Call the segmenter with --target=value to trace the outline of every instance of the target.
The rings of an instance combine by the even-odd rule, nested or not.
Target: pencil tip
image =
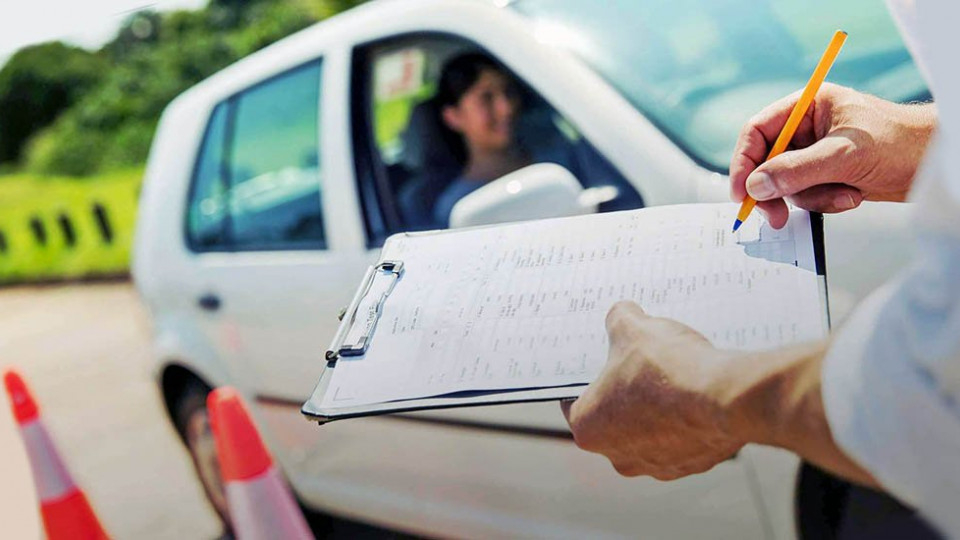
[[[739,229],[742,224],[742,222],[740,219],[736,219],[734,224],[733,227],[733,232],[735,232]]]

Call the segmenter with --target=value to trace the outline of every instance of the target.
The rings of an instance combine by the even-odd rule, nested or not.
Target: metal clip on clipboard
[[[377,324],[382,313],[384,302],[393,290],[402,275],[404,266],[402,261],[388,260],[369,268],[356,294],[343,314],[341,324],[325,356],[326,361],[334,361],[341,357],[363,355],[367,351]],[[371,290],[375,282],[380,279],[390,279],[390,283],[373,305],[369,307],[365,316],[358,320],[358,311],[362,302]],[[346,341],[354,325],[363,325],[361,335],[348,344]]]

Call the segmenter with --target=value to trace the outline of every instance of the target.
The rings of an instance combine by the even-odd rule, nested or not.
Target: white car
[[[506,66],[525,89],[521,123],[528,144],[560,144],[571,161],[564,163],[586,188],[602,188],[601,211],[649,205],[728,200],[727,162],[741,124],[764,105],[802,86],[834,28],[844,26],[851,35],[830,80],[903,102],[930,97],[881,3],[873,1],[787,0],[775,2],[653,1],[649,2],[386,0],[369,3],[306,29],[235,63],[179,96],[167,107],[155,136],[142,193],[133,267],[136,283],[153,319],[153,354],[158,382],[173,422],[184,438],[215,509],[226,514],[203,403],[210,387],[232,384],[246,393],[264,435],[304,505],[325,514],[355,519],[408,533],[438,536],[746,538],[794,536],[792,501],[797,460],[785,452],[752,446],[709,472],[672,483],[619,477],[605,459],[577,450],[555,402],[402,414],[337,422],[319,428],[298,413],[324,368],[323,353],[359,280],[388,234],[431,226],[429,207],[450,176],[448,152],[431,132],[431,100],[441,65],[455,53],[482,50]],[[828,280],[834,321],[904,262],[903,211],[869,203],[854,213],[826,219]],[[474,200],[473,206],[490,213],[510,200]],[[551,213],[534,200],[525,203],[529,219]]]

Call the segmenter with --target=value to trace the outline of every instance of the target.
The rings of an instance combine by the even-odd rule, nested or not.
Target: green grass
[[[138,194],[143,171],[138,168],[81,179],[42,177],[20,174],[0,176],[0,270],[0,284],[22,282],[56,280],[122,274],[128,271],[133,237]],[[105,238],[94,211],[97,205],[103,208],[112,233],[112,239]],[[70,245],[62,221],[67,221],[74,231],[74,244]],[[41,242],[30,222],[40,223],[45,234],[45,243]]]

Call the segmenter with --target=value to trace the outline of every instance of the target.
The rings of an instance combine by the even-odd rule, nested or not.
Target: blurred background
[[[164,414],[155,383],[149,374],[149,325],[128,277],[138,196],[151,141],[162,110],[175,96],[232,62],[294,32],[362,2],[358,0],[166,0],[147,3],[137,0],[96,0],[79,3],[48,1],[9,3],[0,8],[0,367],[16,365],[29,379],[51,431],[78,483],[86,490],[111,533],[120,538],[213,538],[223,530],[207,502],[182,444]],[[42,536],[35,491],[25,453],[4,398],[0,421],[0,517],[3,538],[37,538]]]
[[[144,5],[136,1],[106,0],[84,3],[83,12],[71,13],[76,8],[55,2],[39,2],[5,6],[0,29],[0,227],[0,284],[58,280],[69,278],[124,275],[128,269],[138,193],[153,134],[164,107],[179,93],[233,62],[281,38],[361,2],[357,0],[289,0],[267,1],[225,0],[174,0]],[[32,41],[46,34],[52,39],[38,43]]]

